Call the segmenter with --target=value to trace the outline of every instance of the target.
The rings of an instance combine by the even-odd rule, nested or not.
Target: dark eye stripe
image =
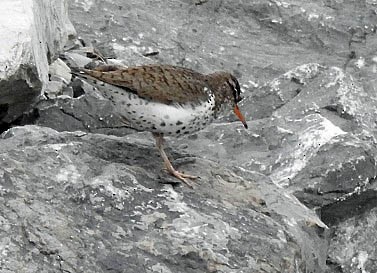
[[[235,103],[236,103],[240,102],[243,98],[240,96],[241,90],[240,92],[240,87],[238,81],[235,79],[231,78],[231,82],[229,79],[227,82],[229,86],[233,91],[233,94]]]
[[[234,101],[237,103],[237,93],[234,85],[228,80],[226,81],[229,86],[233,92]]]

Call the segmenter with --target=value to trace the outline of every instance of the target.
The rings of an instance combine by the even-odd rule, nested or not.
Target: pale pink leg
[[[183,182],[191,188],[193,188],[192,184],[185,178],[191,179],[195,179],[199,177],[195,176],[194,176],[182,173],[175,170],[167,156],[164,150],[163,145],[163,136],[164,135],[160,134],[153,133],[153,135],[156,140],[156,145],[164,161],[164,164],[168,172]]]

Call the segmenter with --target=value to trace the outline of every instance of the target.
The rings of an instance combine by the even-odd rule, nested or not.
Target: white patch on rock
[[[85,12],[88,12],[94,4],[94,1],[92,0],[75,0],[75,3],[80,3],[82,6]]]
[[[154,265],[150,268],[154,271],[152,272],[163,273],[172,273],[172,271],[166,266],[160,263],[158,263]]]
[[[358,272],[364,273],[368,273],[370,272],[365,269],[365,263],[367,262],[368,258],[368,253],[365,251],[360,251],[357,257],[353,257],[352,260],[352,264],[356,264],[357,262],[357,267],[360,271]]]
[[[74,165],[69,165],[67,166],[66,166],[61,169],[60,170],[56,177],[56,180],[61,183],[62,182],[64,183],[69,182],[72,184],[76,184],[81,176],[77,169]]]
[[[72,144],[74,143],[67,143],[69,144],[63,143],[56,143],[54,144],[50,144],[46,145],[50,148],[51,148],[56,151],[60,151],[63,147],[70,146],[74,145]]]
[[[126,48],[122,45],[118,43],[112,43],[112,46],[115,51],[120,52],[124,51]]]
[[[0,90],[0,99],[1,103],[10,103],[8,114],[4,119],[6,122],[10,122],[19,116],[26,110],[27,106],[26,102],[34,99],[30,97],[25,97],[25,102],[19,103],[25,95],[37,97],[43,93],[47,86],[49,80],[48,75],[49,63],[48,56],[55,58],[57,53],[61,51],[67,42],[70,35],[75,35],[75,31],[71,23],[68,18],[68,10],[67,1],[55,0],[44,1],[38,0],[1,0],[0,19],[0,81],[4,81],[6,85],[14,85],[17,92],[12,92],[11,96],[7,94],[8,90]],[[25,82],[34,92],[30,93],[29,88],[19,87],[18,80]]]
[[[31,50],[25,50],[31,42],[30,29],[33,20],[32,7],[32,1],[18,0],[2,0],[0,12],[0,39],[1,43],[0,52],[0,79],[4,78],[8,75],[14,73],[18,68],[20,63],[31,58]]]
[[[59,58],[57,60],[52,63],[49,67],[49,73],[51,76],[51,80],[60,79],[64,79],[62,80],[66,82],[64,83],[69,83],[71,80],[72,76],[70,72],[71,71],[69,67]]]
[[[333,77],[333,80],[328,82],[328,84],[324,87],[329,88],[336,85],[341,83],[345,77],[343,70],[337,67],[331,67],[330,70],[329,75]]]
[[[269,177],[277,184],[281,186],[286,186],[289,184],[289,180],[299,173],[306,165],[313,155],[319,150],[321,146],[327,143],[335,137],[341,135],[346,134],[345,132],[328,120],[318,114],[312,114],[303,118],[302,122],[309,125],[302,131],[298,133],[298,138],[296,146],[290,151],[286,151],[280,157],[281,167],[277,168]]]
[[[175,244],[179,245],[181,250],[182,254],[188,253],[194,249],[202,258],[219,264],[227,265],[230,259],[221,253],[222,252],[228,253],[228,241],[234,239],[241,239],[240,231],[222,220],[217,215],[205,215],[187,205],[183,200],[182,195],[173,190],[171,186],[165,186],[163,194],[160,194],[170,211],[177,212],[181,214],[179,218],[174,219],[171,224],[165,227],[166,236]],[[190,244],[186,244],[185,242],[190,242]]]
[[[317,76],[321,69],[325,68],[324,67],[317,63],[307,63],[309,64],[305,64],[298,66],[282,75],[283,78],[288,79],[296,78],[300,80],[303,84],[305,84],[305,80],[315,78],[313,77]]]
[[[308,16],[308,21],[312,21],[314,19],[319,19],[320,15],[319,17],[319,14],[314,13],[310,13]]]
[[[103,188],[108,193],[109,193],[120,202],[124,199],[130,198],[131,194],[137,191],[144,192],[153,192],[153,189],[146,188],[138,182],[136,178],[132,173],[133,171],[125,167],[120,164],[113,163],[113,164],[106,166],[102,171],[101,175],[97,176],[91,180],[86,183],[93,188]],[[119,188],[114,185],[114,181],[120,181],[125,179],[128,178],[134,186],[127,189]]]
[[[353,116],[359,115],[365,111],[363,111],[364,107],[365,106],[361,104],[361,102],[360,98],[366,95],[363,90],[362,87],[358,86],[356,83],[352,82],[346,82],[342,80],[340,81],[339,82],[340,86],[338,90],[337,91],[337,95],[339,98],[339,103],[342,107],[343,112],[345,112],[350,115]]]
[[[281,133],[287,134],[291,135],[289,134],[293,134],[293,131],[291,130],[285,129],[279,126],[277,126],[277,131]]]
[[[365,66],[365,59],[363,57],[359,57],[355,64],[359,69]]]

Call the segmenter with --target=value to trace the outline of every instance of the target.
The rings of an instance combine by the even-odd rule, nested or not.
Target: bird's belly
[[[208,100],[200,104],[194,104],[190,103],[182,104],[167,104],[146,100],[139,97],[135,94],[127,92],[124,96],[124,90],[121,92],[114,92],[116,88],[112,87],[111,98],[107,87],[106,94],[104,91],[104,96],[110,99],[114,105],[117,113],[127,120],[131,127],[143,131],[148,131],[158,133],[162,133],[171,136],[179,136],[192,133],[202,129],[207,125],[212,122],[214,116],[213,109],[215,104],[214,95],[210,96]]]
[[[83,78],[99,90],[103,96],[109,100],[114,105],[116,113],[126,120],[127,124],[136,130],[147,131],[173,136],[179,136],[192,133],[200,130],[213,121],[214,115],[215,99],[213,94],[209,95],[208,100],[201,103],[168,104],[154,102],[141,98],[135,94],[128,91],[122,88],[93,79],[85,75]]]
[[[197,106],[173,104],[169,105],[142,100],[139,99],[139,103],[133,103],[123,111],[123,115],[130,123],[132,127],[138,130],[143,130],[158,133],[162,133],[166,135],[177,136],[189,134],[202,129],[211,122],[213,118],[212,111],[212,107],[209,105],[201,105]]]

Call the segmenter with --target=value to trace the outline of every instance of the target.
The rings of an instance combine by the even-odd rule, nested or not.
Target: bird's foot
[[[162,134],[154,133],[153,135],[156,140],[156,145],[160,153],[167,171],[168,172],[173,176],[177,178],[191,188],[195,188],[193,186],[188,179],[195,179],[199,177],[195,176],[194,176],[182,173],[177,171],[172,165],[170,161],[163,148],[163,136]]]
[[[197,179],[198,177],[199,176],[195,176],[179,172],[174,169],[167,168],[167,171],[173,176],[177,178],[181,181],[185,183],[188,187],[193,188],[194,188],[193,185],[188,179]]]

